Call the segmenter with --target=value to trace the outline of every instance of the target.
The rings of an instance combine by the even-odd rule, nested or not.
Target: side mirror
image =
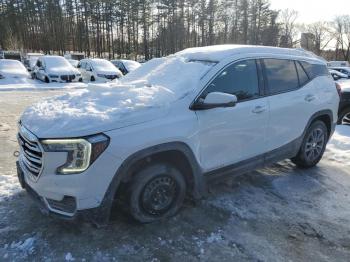
[[[207,95],[203,101],[203,99],[198,101],[194,103],[191,109],[196,110],[205,110],[222,107],[234,107],[236,104],[238,100],[237,96],[231,94],[220,92],[212,92]]]

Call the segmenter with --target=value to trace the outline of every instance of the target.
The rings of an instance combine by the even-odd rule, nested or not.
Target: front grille
[[[75,75],[61,75],[61,79],[64,81],[71,81],[75,79]]]
[[[21,125],[18,135],[18,140],[20,147],[20,161],[27,170],[34,180],[35,180],[40,176],[43,164],[42,161],[42,151],[40,146],[35,136],[32,134]]]
[[[106,80],[107,79],[113,80],[118,77],[117,76],[117,75],[105,75]]]

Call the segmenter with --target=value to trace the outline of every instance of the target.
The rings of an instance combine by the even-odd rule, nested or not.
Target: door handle
[[[252,111],[253,113],[258,114],[262,113],[266,111],[266,107],[264,106],[256,106]]]
[[[310,102],[311,102],[317,98],[313,95],[310,94],[305,97],[305,101]]]

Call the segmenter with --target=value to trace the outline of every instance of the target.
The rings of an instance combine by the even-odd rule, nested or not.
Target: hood
[[[166,115],[169,109],[169,102],[175,100],[174,93],[164,87],[156,86],[130,86],[115,84],[107,85],[91,85],[85,90],[79,90],[65,95],[52,98],[38,103],[26,109],[21,118],[22,124],[39,138],[49,138],[80,137],[120,128],[153,120]]]
[[[78,70],[76,70],[76,69],[72,67],[72,68],[57,67],[53,67],[53,68],[46,69],[47,73],[50,74],[66,75],[71,74],[79,74]]]
[[[5,71],[0,71],[0,74],[7,78],[29,78],[30,76],[30,75],[27,71],[17,70],[5,70],[7,71],[3,70]]]

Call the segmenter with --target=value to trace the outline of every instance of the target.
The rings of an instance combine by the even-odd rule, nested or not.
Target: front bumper
[[[21,165],[18,160],[16,163],[18,179],[22,188],[25,189],[28,194],[37,206],[41,212],[43,214],[50,217],[59,219],[67,221],[81,221],[79,220],[91,222],[98,226],[106,225],[109,219],[110,209],[111,207],[103,204],[96,208],[87,209],[83,210],[76,210],[72,215],[68,214],[64,214],[64,212],[59,212],[55,211],[50,207],[49,202],[45,197],[41,196],[27,183],[25,179],[25,175],[22,169]]]

